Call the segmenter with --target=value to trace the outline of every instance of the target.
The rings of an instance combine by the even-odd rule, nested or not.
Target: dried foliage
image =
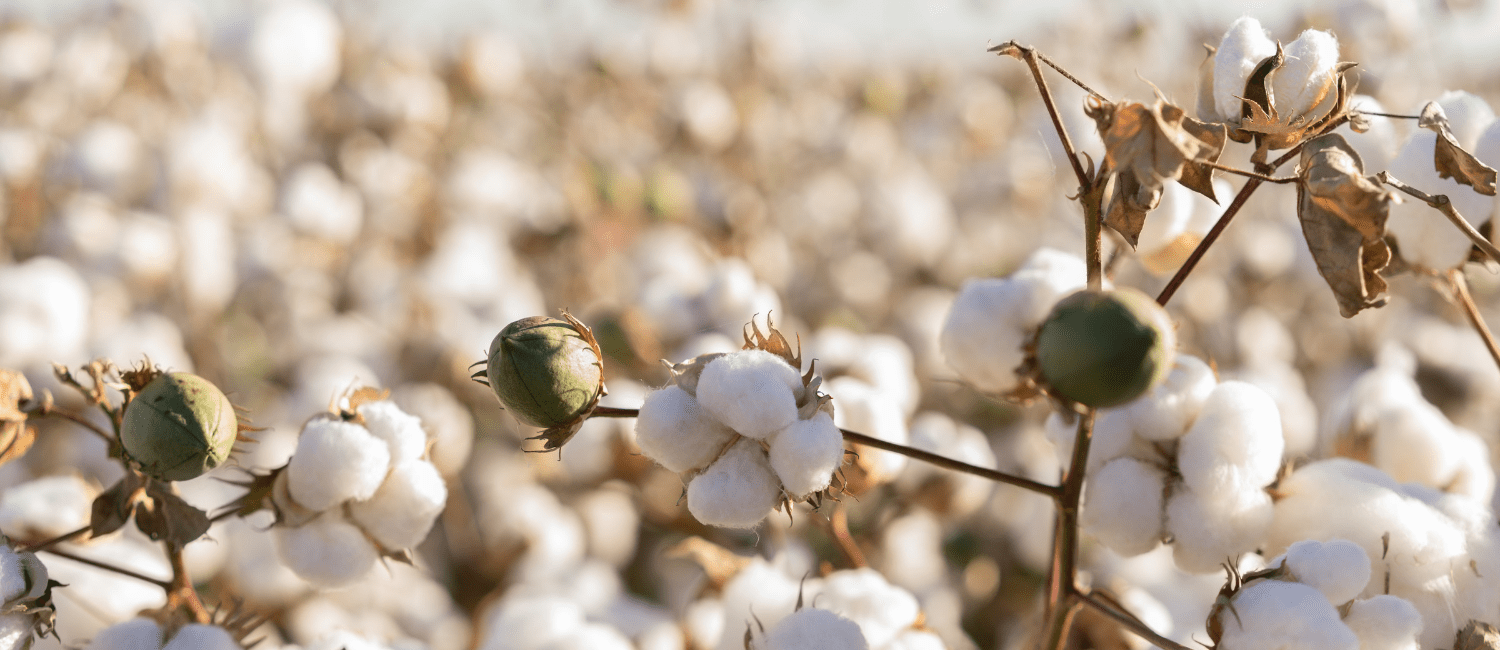
[[[1185,186],[1212,198],[1212,169],[1200,161],[1216,162],[1223,149],[1225,134],[1223,125],[1209,125],[1187,117],[1181,108],[1159,99],[1149,106],[1136,102],[1109,103],[1093,97],[1085,112],[1095,121],[1106,147],[1105,163],[1099,175],[1113,173],[1115,177],[1114,193],[1105,216],[1105,223],[1118,232],[1133,246],[1137,243],[1147,212],[1158,205],[1165,182],[1182,179]]]
[[[1496,196],[1497,171],[1481,162],[1457,143],[1444,112],[1438,102],[1430,102],[1424,106],[1418,122],[1419,126],[1433,131],[1438,134],[1434,150],[1434,164],[1440,178],[1452,178],[1455,182],[1472,187],[1475,191],[1488,196]]]
[[[1373,178],[1365,176],[1362,159],[1340,134],[1327,134],[1308,141],[1302,150],[1297,188],[1298,217],[1308,244],[1320,272],[1333,290],[1343,316],[1349,318],[1366,308],[1383,306],[1386,283],[1379,273],[1391,259],[1391,251],[1384,239],[1390,203],[1397,199],[1394,193],[1380,186]]]

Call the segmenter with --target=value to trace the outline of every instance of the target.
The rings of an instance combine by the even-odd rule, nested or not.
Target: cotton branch
[[[1494,261],[1500,262],[1500,251],[1471,225],[1457,210],[1446,195],[1430,195],[1410,186],[1390,175],[1388,171],[1383,171],[1376,175],[1378,180],[1423,202],[1442,213],[1482,251]]]

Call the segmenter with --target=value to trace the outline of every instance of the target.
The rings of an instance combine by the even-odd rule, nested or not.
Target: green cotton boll
[[[217,387],[207,380],[189,373],[170,373],[157,376],[132,398],[125,411],[120,432],[126,454],[141,465],[142,471],[151,476],[170,481],[183,481],[195,478],[222,464],[230,454],[238,433],[238,423],[232,403]]]
[[[1124,288],[1107,291],[1083,290],[1061,299],[1041,326],[1036,341],[1037,361],[1042,377],[1055,393],[1069,400],[1091,407],[1102,408],[1116,406],[1132,401],[1162,381],[1173,366],[1176,344],[1173,324],[1164,309],[1148,296],[1134,289]]]
[[[529,317],[507,325],[494,339],[489,350],[486,373],[489,384],[504,407],[520,421],[534,427],[550,428],[570,424],[587,414],[597,401],[602,389],[602,366],[597,347],[588,335],[570,322],[550,317]]]

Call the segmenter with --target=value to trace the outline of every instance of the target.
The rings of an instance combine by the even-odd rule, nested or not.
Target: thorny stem
[[[1046,622],[1046,636],[1042,650],[1056,650],[1063,647],[1077,604],[1072,599],[1078,592],[1076,585],[1076,566],[1079,526],[1078,515],[1096,411],[1089,409],[1080,418],[1069,469],[1064,477],[1061,495],[1057,498],[1053,548],[1047,583]]]
[[[1468,289],[1466,278],[1461,269],[1451,269],[1447,274],[1453,293],[1469,320],[1472,326],[1482,339],[1498,368],[1500,368],[1500,348],[1478,309]]]
[[[1165,306],[1199,262],[1208,249],[1219,237],[1233,218],[1242,208],[1250,196],[1264,181],[1252,177],[1243,187],[1215,224],[1164,288],[1157,298],[1158,303]],[[1267,166],[1265,171],[1273,171],[1292,159],[1300,155],[1303,143],[1299,143]],[[1344,124],[1348,119],[1347,115],[1334,120],[1322,130],[1320,134],[1330,132]]]
[[[18,552],[24,552],[28,551],[33,552],[47,550],[51,547],[61,543],[65,543],[86,535],[91,531],[91,526],[86,526],[53,538],[29,545],[18,545],[15,550]]]
[[[77,555],[70,552],[54,548],[42,549],[50,554],[97,568],[129,577],[158,586],[165,590],[171,590],[172,582],[149,577],[134,571]]]
[[[1116,622],[1126,629],[1164,650],[1190,650],[1189,648],[1164,637],[1151,629],[1136,617],[1096,598],[1093,594],[1078,592],[1075,597],[1084,605],[1092,608]]]
[[[899,454],[949,470],[975,475],[994,481],[1023,488],[1056,499],[1061,495],[1061,487],[1046,484],[992,469],[969,464],[922,450],[872,437],[864,434],[840,428],[845,440]],[[590,417],[634,418],[638,416],[639,409],[634,409],[607,407],[597,407]]]
[[[1500,250],[1474,228],[1454,207],[1446,195],[1430,195],[1410,186],[1390,175],[1388,171],[1383,171],[1376,175],[1378,180],[1421,201],[1438,210],[1443,214],[1480,249],[1494,261],[1500,262]]]

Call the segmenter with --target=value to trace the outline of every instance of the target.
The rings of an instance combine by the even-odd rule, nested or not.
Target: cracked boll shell
[[[601,361],[594,348],[574,326],[563,320],[546,317],[531,317],[512,322],[496,336],[489,349],[486,373],[491,388],[506,409],[526,425],[547,428],[567,424],[582,416],[593,405],[602,385]]]
[[[125,411],[120,431],[122,444],[129,457],[139,463],[146,474],[169,481],[183,481],[195,478],[222,464],[230,454],[238,432],[237,419],[229,399],[210,381],[189,373],[167,373],[152,379],[130,402]]]
[[[1153,299],[1133,288],[1106,290],[1082,290],[1059,301],[1040,328],[1036,343],[1038,364],[1042,376],[1056,393],[1072,401],[1096,408],[1112,407],[1132,401],[1162,381],[1173,366],[1176,342],[1171,318]]]

